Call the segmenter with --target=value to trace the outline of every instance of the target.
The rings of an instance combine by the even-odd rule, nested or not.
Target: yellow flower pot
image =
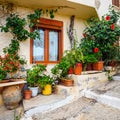
[[[52,85],[48,84],[44,87],[44,90],[42,90],[42,94],[45,95],[50,95],[52,92]]]

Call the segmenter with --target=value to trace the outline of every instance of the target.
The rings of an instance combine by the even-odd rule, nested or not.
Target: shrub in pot
[[[38,94],[38,90],[39,86],[38,88],[38,83],[40,75],[42,75],[46,70],[46,66],[45,65],[37,64],[38,65],[33,65],[32,68],[27,71],[27,82],[29,86],[29,89],[32,90],[32,95],[33,97],[37,95]]]
[[[84,58],[83,53],[81,48],[76,48],[75,51],[75,63],[76,61],[74,68],[74,74],[79,75],[81,74],[82,70],[82,63],[84,63]]]
[[[111,54],[113,55],[115,55],[111,53],[111,50],[114,50],[114,45],[119,42],[120,32],[120,28],[118,24],[118,21],[120,17],[120,12],[116,11],[115,11],[113,7],[110,7],[109,10],[109,12],[103,16],[101,20],[92,18],[89,19],[89,26],[85,28],[84,33],[84,39],[91,40],[93,40],[95,43],[95,45],[97,44],[98,46],[94,46],[100,49],[99,50],[101,51],[102,55],[102,60],[105,61],[109,59],[112,59],[110,58]]]
[[[49,75],[44,74],[40,76],[38,82],[39,87],[41,88],[43,96],[44,95],[48,95],[52,94],[52,85],[55,84],[55,80],[51,77],[49,76],[51,75]]]
[[[54,77],[55,78],[60,80],[59,83],[63,85],[64,85],[68,86],[66,85],[67,83],[65,82],[69,82],[67,81],[68,79],[68,71],[71,65],[69,61],[67,60],[69,59],[66,59],[65,55],[60,62],[61,63],[59,63],[52,68],[51,71]],[[73,80],[69,78],[69,81],[70,81],[72,85],[71,86],[75,83],[74,82]]]

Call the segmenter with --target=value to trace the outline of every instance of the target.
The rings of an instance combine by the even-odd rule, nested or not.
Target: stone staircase
[[[99,102],[110,106],[115,108],[120,109],[120,80],[118,81],[115,80],[115,81],[106,82],[106,83],[100,85],[94,86],[94,87],[90,89],[86,89],[82,91],[82,96],[86,96],[85,97],[94,99]]]
[[[102,72],[94,71],[94,74],[93,71],[89,74],[84,73],[81,75],[74,75],[70,76],[74,79],[74,86],[68,87],[60,85],[57,85],[57,89],[56,94],[55,94],[48,96],[44,96],[40,95],[28,101],[27,100],[23,100],[23,104],[25,111],[25,119],[29,118],[30,117],[35,114],[40,114],[46,112],[51,111],[58,108],[62,107],[75,101],[82,97],[82,96],[81,92],[85,89],[88,89],[93,87],[97,85],[97,84],[101,84],[107,81],[107,77],[106,72]]]
[[[120,113],[120,94],[119,89],[120,85],[120,81],[113,81],[109,82],[107,79],[107,74],[104,72],[95,72],[95,75],[94,73],[78,75],[74,75],[70,76],[75,80],[75,85],[71,87],[61,86],[63,85],[59,85],[58,84],[56,93],[49,96],[38,95],[37,97],[32,98],[29,100],[23,100],[24,115],[22,116],[21,120],[113,120],[113,115],[115,118],[114,120],[120,120],[119,111]],[[13,119],[9,117],[9,119],[1,119],[2,118],[3,118],[1,113],[0,117],[0,120],[13,120]],[[6,115],[4,114],[5,117],[9,112],[13,117],[13,112],[7,111]],[[106,114],[108,115],[106,117],[105,113]]]

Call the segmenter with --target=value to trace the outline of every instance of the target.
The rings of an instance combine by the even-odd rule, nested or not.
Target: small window
[[[54,20],[52,20],[41,18],[40,21],[41,22],[34,27],[36,28],[33,28],[33,30],[37,29],[39,30],[40,38],[41,39],[32,39],[30,43],[30,50],[31,48],[30,53],[30,63],[58,63],[60,60],[62,56],[63,48],[63,22]]]

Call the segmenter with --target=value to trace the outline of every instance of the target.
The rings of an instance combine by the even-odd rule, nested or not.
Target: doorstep
[[[41,113],[52,110],[56,108],[58,108],[67,104],[73,101],[74,97],[75,96],[70,96],[66,97],[61,95],[54,94],[48,95],[50,96],[45,96],[40,94],[40,95],[37,96],[32,98],[29,100],[27,100],[23,99],[23,105],[25,113],[25,117],[28,117],[33,115],[37,113]]]

